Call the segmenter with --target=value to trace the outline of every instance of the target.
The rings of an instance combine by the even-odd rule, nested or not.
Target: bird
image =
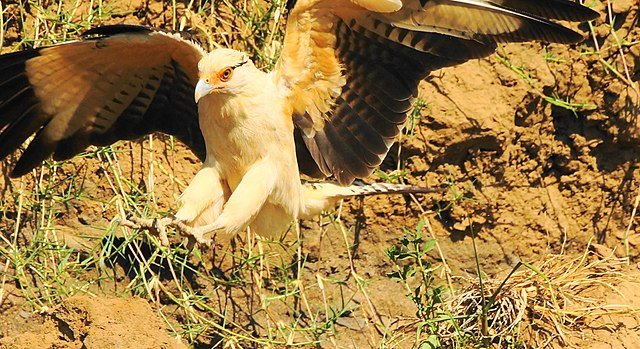
[[[0,159],[14,153],[30,136],[35,135],[11,171],[13,177],[24,175],[51,156],[57,160],[70,159],[90,145],[108,145],[120,139],[133,139],[156,131],[176,136],[202,160],[204,164],[178,199],[177,213],[151,223],[138,219],[133,225],[165,228],[171,226],[201,243],[211,242],[211,237],[232,238],[247,227],[262,237],[280,233],[299,219],[313,217],[345,196],[386,192],[405,192],[416,187],[369,186],[353,182],[368,176],[379,166],[402,129],[417,93],[418,84],[434,70],[491,55],[500,43],[532,41],[566,44],[581,42],[583,35],[559,22],[583,22],[597,18],[599,13],[571,0],[301,0],[288,2],[289,11],[281,53],[272,71],[259,70],[247,53],[224,47],[207,52],[184,34],[130,25],[112,25],[89,29],[78,41],[1,55],[0,60]],[[318,183],[303,183],[301,174],[329,181]]]

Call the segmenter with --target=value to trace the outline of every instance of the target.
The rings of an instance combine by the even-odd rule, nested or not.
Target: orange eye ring
[[[233,73],[233,69],[231,67],[227,67],[218,74],[220,81],[225,82],[229,81]]]

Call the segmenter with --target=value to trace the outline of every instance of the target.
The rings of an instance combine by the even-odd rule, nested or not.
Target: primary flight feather
[[[273,72],[258,70],[246,53],[224,48],[205,53],[199,46],[179,35],[130,26],[101,27],[88,31],[80,41],[0,56],[0,158],[10,154],[35,132],[35,136],[13,169],[12,176],[24,175],[52,154],[55,159],[68,159],[92,144],[104,145],[158,131],[176,135],[205,162],[179,200],[179,210],[169,224],[196,227],[189,233],[201,239],[216,231],[231,236],[248,226],[261,234],[276,234],[288,228],[290,222],[319,213],[340,197],[380,191],[359,186],[343,187],[328,183],[313,186],[301,184],[300,172],[316,177],[334,177],[341,185],[349,185],[357,178],[366,177],[379,165],[403,127],[420,81],[433,70],[492,54],[500,42],[535,40],[570,44],[582,40],[582,35],[551,20],[584,21],[598,17],[594,11],[568,0],[300,0],[290,10],[282,53]]]

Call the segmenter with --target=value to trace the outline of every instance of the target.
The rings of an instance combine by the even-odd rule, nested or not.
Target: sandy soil
[[[137,348],[180,349],[188,347],[175,338],[171,338],[167,333],[165,323],[152,309],[147,301],[139,298],[121,298],[106,296],[97,298],[84,296],[77,296],[68,299],[51,311],[40,315],[23,313],[22,317],[28,321],[19,329],[15,329],[14,334],[0,338],[0,348],[83,348],[92,349]]]
[[[619,277],[609,283],[595,283],[572,291],[580,295],[566,309],[579,309],[596,304],[640,308],[639,294],[640,218],[632,215],[640,189],[638,162],[640,151],[640,97],[619,77],[607,70],[597,55],[580,54],[598,49],[591,39],[586,46],[574,47],[515,44],[503,46],[498,53],[510,63],[496,56],[437,71],[421,85],[420,96],[426,103],[413,135],[406,135],[385,163],[387,172],[402,161],[409,173],[404,178],[408,183],[432,186],[450,183],[449,192],[417,198],[417,203],[405,197],[380,197],[349,201],[340,211],[346,227],[357,227],[348,237],[356,242],[352,267],[369,281],[367,292],[383,322],[414,315],[414,305],[401,294],[398,284],[385,276],[390,266],[383,249],[397,243],[404,227],[415,227],[420,219],[427,219],[441,251],[430,256],[440,267],[441,275],[476,275],[472,238],[475,234],[482,272],[501,278],[519,261],[543,261],[551,255],[581,256],[589,247],[594,252],[589,259],[629,257],[630,264],[609,271]],[[169,337],[166,324],[152,308],[160,306],[135,297],[77,296],[41,313],[33,313],[15,289],[5,288],[0,317],[0,348],[33,348],[36,342],[43,348],[181,348],[186,346]],[[117,213],[114,205],[108,204],[117,190],[105,174],[113,169],[95,159],[77,159],[61,167],[61,175],[76,173],[84,177],[84,191],[90,193],[90,200],[77,199],[60,207],[56,219],[56,233],[70,245],[82,250],[92,249],[86,235],[99,236]],[[154,193],[158,211],[171,210],[182,186],[200,166],[191,153],[179,145],[176,152],[170,151],[164,136],[157,136],[152,143],[133,142],[128,148],[133,154],[118,164],[124,177]],[[640,320],[626,313],[595,313],[572,320],[575,325],[560,339],[549,340],[551,347],[640,348]],[[306,221],[303,225],[303,248],[308,257],[304,282],[314,284],[317,276],[328,279],[342,277],[352,266],[341,234],[336,228]],[[640,71],[640,5],[633,1],[616,0],[612,9],[615,15],[614,27],[618,36],[635,43],[624,50],[630,76]],[[168,27],[174,23],[169,6],[158,3],[119,2],[126,15],[112,17],[107,23],[134,22]],[[377,347],[367,322],[373,315],[363,310],[361,315],[341,318],[334,340],[342,347]],[[604,59],[626,74],[620,57],[602,17],[595,28],[595,38]],[[24,182],[0,179],[5,204],[13,203]],[[554,96],[583,106],[574,112],[545,101],[543,96]],[[22,222],[26,240],[37,223],[25,216]],[[5,45],[14,44],[18,34],[8,30]],[[146,173],[151,159],[155,160],[153,182]],[[606,14],[606,3],[599,1],[595,9]],[[350,301],[359,306],[368,301],[357,297]],[[11,227],[16,218],[8,214],[6,225]],[[329,298],[343,290],[327,290]],[[322,301],[319,292],[309,297]],[[453,192],[463,194],[463,198],[454,198]],[[212,266],[225,263],[214,259]],[[268,321],[257,316],[253,321]]]

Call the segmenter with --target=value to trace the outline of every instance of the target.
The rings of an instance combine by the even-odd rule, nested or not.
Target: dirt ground
[[[420,87],[420,99],[426,103],[412,133],[404,136],[382,167],[389,174],[401,163],[402,171],[396,171],[407,184],[448,187],[446,192],[411,199],[407,197],[379,197],[348,201],[339,211],[352,247],[347,250],[342,232],[333,225],[314,221],[302,223],[302,248],[306,258],[302,282],[310,288],[324,280],[358,274],[367,280],[367,289],[348,300],[359,310],[338,320],[333,338],[321,338],[325,346],[360,348],[381,346],[370,323],[372,318],[388,323],[414,316],[415,307],[395,281],[386,276],[391,267],[384,249],[397,244],[405,226],[412,230],[422,219],[428,223],[428,232],[438,239],[438,250],[428,255],[442,281],[454,276],[453,286],[461,288],[468,284],[455,278],[477,276],[476,255],[483,273],[500,281],[518,262],[541,263],[557,255],[572,257],[588,256],[581,263],[600,260],[623,260],[607,271],[612,278],[601,281],[602,269],[591,270],[580,287],[568,286],[575,297],[565,303],[566,317],[579,313],[555,336],[546,336],[533,325],[527,335],[535,343],[548,342],[548,347],[640,348],[640,278],[640,219],[636,213],[640,196],[640,107],[639,84],[629,78],[640,73],[640,4],[633,0],[614,0],[609,8],[606,1],[594,1],[602,17],[594,23],[593,35],[583,44],[570,47],[532,43],[503,45],[495,56],[434,72]],[[178,316],[164,322],[161,309],[172,309],[169,301],[152,302],[134,295],[106,291],[98,286],[49,308],[34,309],[19,288],[3,281],[0,291],[0,348],[181,348],[189,346],[169,335],[172,323],[181,322]],[[68,245],[80,251],[91,251],[92,236],[100,236],[119,213],[113,199],[119,189],[107,176],[113,167],[98,159],[86,157],[62,164],[57,175],[62,178],[75,174],[82,178],[84,192],[90,193],[59,205],[51,230]],[[153,142],[131,142],[121,147],[133,154],[119,155],[118,169],[125,179],[151,192],[156,213],[173,209],[181,188],[201,166],[193,155],[179,144],[170,148],[164,136],[155,136]],[[9,237],[19,218],[25,242],[38,224],[36,215],[16,216],[16,206],[24,187],[37,180],[37,176],[14,180],[0,178],[4,216],[2,233]],[[175,23],[169,3],[129,1],[113,2],[125,15],[111,16],[105,23],[136,23],[169,27]],[[308,293],[310,303],[337,297],[343,288],[319,289]],[[8,24],[4,45],[14,47],[20,38],[17,25]],[[5,4],[5,18],[14,18],[16,2]],[[229,262],[214,258],[205,263],[209,269]],[[288,310],[273,306],[272,311],[286,319]],[[195,346],[204,348],[216,344],[215,337]],[[233,35],[213,39],[234,44]],[[234,321],[248,321],[240,310]],[[260,325],[272,318],[252,318]],[[395,347],[411,347],[401,340]],[[381,180],[375,174],[368,181]]]
[[[23,314],[27,318],[31,317],[26,326],[20,329],[19,335],[4,337],[0,339],[0,348],[95,348],[141,348],[180,349],[188,347],[178,340],[169,336],[166,331],[165,323],[152,309],[147,300],[132,298],[121,298],[105,296],[98,298],[83,296],[76,296],[68,299],[57,307],[52,313],[42,316]]]

